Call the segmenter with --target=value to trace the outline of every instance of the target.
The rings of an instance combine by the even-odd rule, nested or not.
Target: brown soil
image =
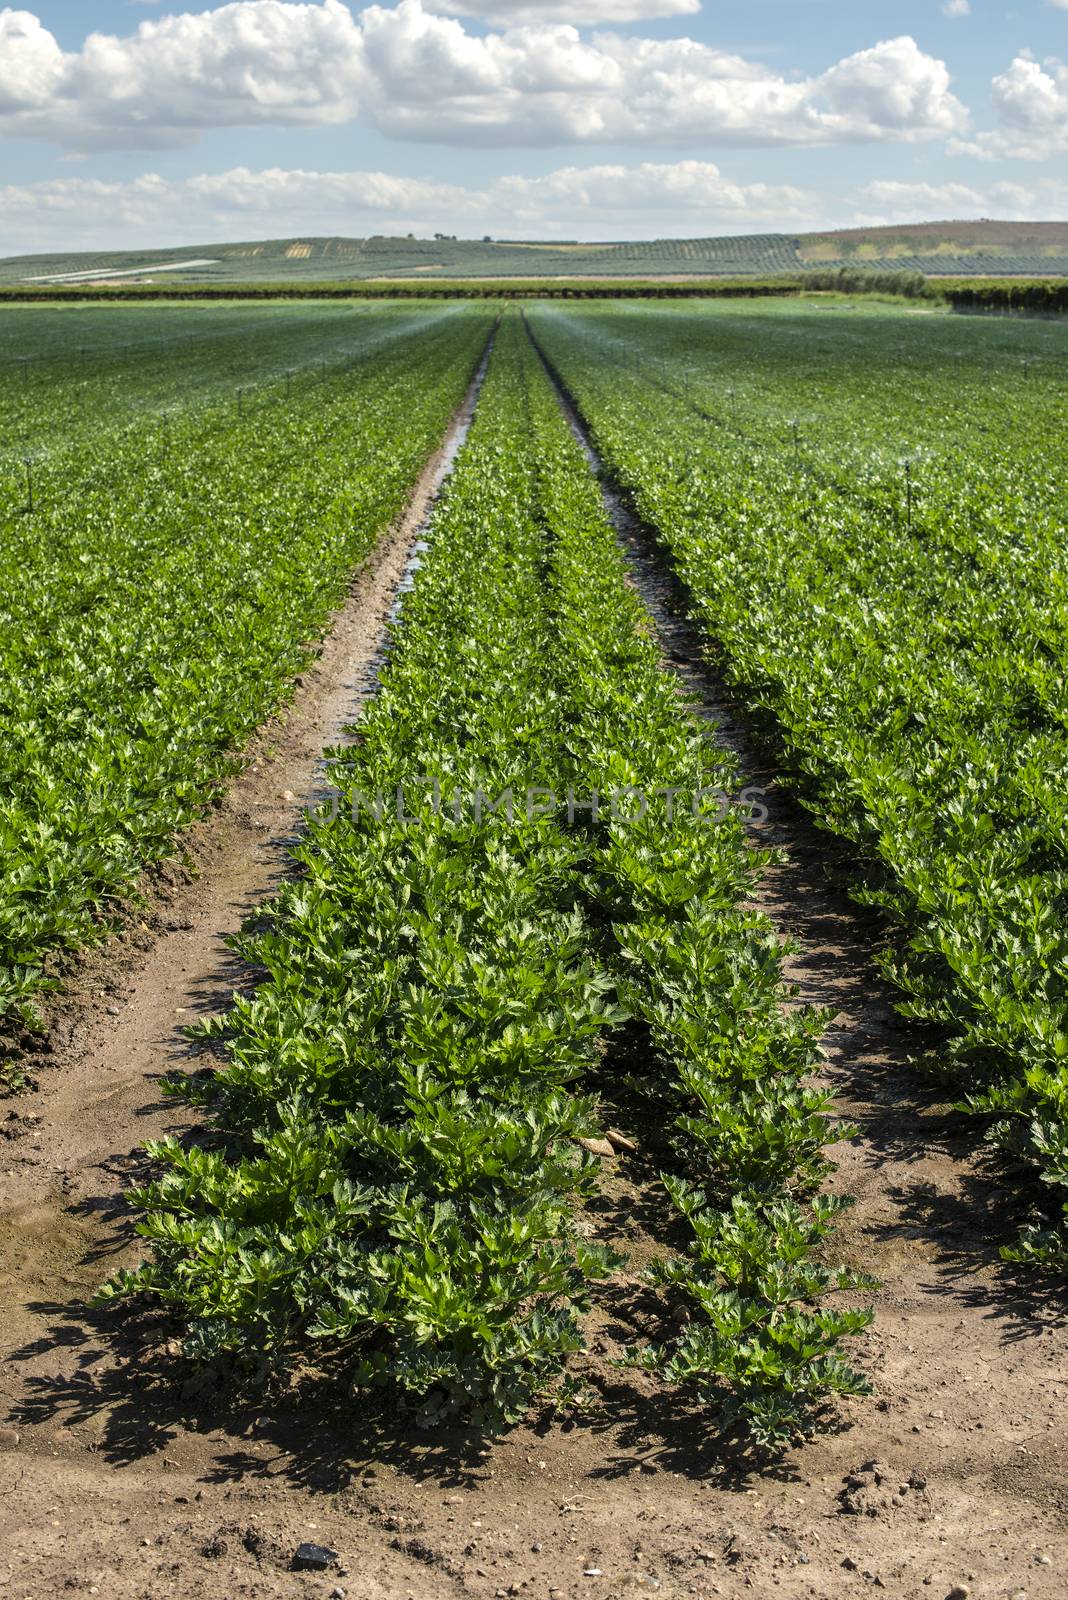
[[[664,1233],[647,1139],[605,1163],[605,1192],[589,1223],[630,1253],[629,1269],[604,1290],[590,1318],[590,1355],[578,1364],[592,1403],[570,1421],[539,1416],[492,1445],[462,1431],[425,1432],[322,1391],[238,1406],[190,1381],[168,1347],[169,1330],[123,1312],[86,1312],[85,1298],[106,1274],[140,1257],[120,1192],[144,1139],[183,1122],[156,1094],[158,1074],[188,1056],[176,1026],[221,1008],[244,975],[222,943],[284,871],[284,844],[299,818],[292,798],[314,791],[319,751],[349,717],[380,646],[382,623],[431,488],[426,480],[405,528],[387,539],[361,579],[287,717],[258,740],[253,761],[189,849],[199,871],[162,875],[153,916],[85,967],[78,988],[56,1012],[52,1051],[34,1096],[15,1101],[0,1150],[4,1181],[0,1273],[5,1310],[0,1389],[9,1420],[0,1437],[0,1593],[35,1599],[67,1590],[118,1597],[347,1595],[353,1597],[716,1595],[849,1596],[880,1589],[892,1596],[1059,1597],[1068,1586],[1068,1465],[1064,1453],[1068,1344],[1061,1305],[1004,1274],[996,1250],[1015,1223],[1003,1176],[988,1170],[971,1137],[908,1067],[915,1039],[898,1020],[871,963],[875,932],[827,878],[828,843],[774,784],[727,702],[692,664],[699,654],[664,576],[623,517],[636,582],[653,607],[666,650],[741,756],[747,782],[768,784],[770,817],[758,840],[782,845],[787,860],[768,874],[758,900],[800,947],[789,964],[801,998],[832,1007],[826,1067],[861,1135],[838,1150],[838,1184],[858,1201],[840,1235],[843,1254],[882,1277],[877,1323],[857,1355],[875,1379],[876,1397],[842,1403],[816,1438],[773,1463],[720,1436],[714,1419],[611,1363],[625,1337],[662,1331],[637,1276]],[[294,1572],[293,1552],[307,1540],[338,1552],[325,1572]]]

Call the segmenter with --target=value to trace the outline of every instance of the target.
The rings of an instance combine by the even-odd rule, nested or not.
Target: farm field
[[[955,323],[934,321],[911,349],[893,322],[862,321],[854,340],[806,338],[797,321],[758,345],[754,332],[776,329],[774,320],[578,317],[562,322],[539,311],[533,317],[609,464],[670,549],[718,660],[747,703],[771,717],[802,797],[821,824],[848,842],[861,900],[884,911],[892,926],[880,965],[902,992],[904,1013],[929,1028],[931,1062],[1011,1157],[1037,1164],[1049,1189],[1041,1220],[1025,1229],[1015,1253],[1063,1272],[1068,1262],[1062,1187],[1068,1182],[1068,933],[1064,921],[1068,833],[1064,783],[1068,767],[1068,496],[1064,490],[1067,344],[1060,328],[960,339]],[[625,343],[631,365],[610,362],[613,341]],[[731,354],[746,344],[744,371]]]
[[[1064,1322],[1068,949],[1065,941],[1066,329],[838,301],[814,304],[344,306],[0,309],[2,712],[0,1014],[9,1114],[0,1151],[0,1287],[11,1310],[0,1357],[0,1483],[12,1468],[0,1571],[10,1593],[520,1594],[1057,1595],[1067,1559]],[[310,1540],[330,1559],[295,1572],[292,1552]]]
[[[0,286],[30,286],[50,283],[183,281],[208,285],[409,282],[425,279],[719,278],[777,276],[860,265],[875,270],[913,270],[935,275],[1064,276],[1068,269],[1068,226],[1063,222],[1002,222],[987,220],[846,229],[824,233],[768,233],[733,236],[598,242],[374,236],[359,238],[306,236],[252,241],[233,241],[159,250],[120,250],[0,258]]]
[[[9,444],[0,500],[5,740],[0,825],[5,868],[0,889],[0,1013],[33,1025],[33,999],[49,982],[47,959],[107,927],[103,913],[143,867],[166,851],[176,830],[201,812],[232,765],[233,752],[280,701],[353,569],[398,506],[462,395],[487,335],[490,316],[460,309],[450,315],[265,313],[246,320],[175,312],[150,328],[144,315],[120,320],[88,310],[72,318],[9,318],[0,430]]]

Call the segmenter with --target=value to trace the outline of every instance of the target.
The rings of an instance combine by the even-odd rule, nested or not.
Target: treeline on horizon
[[[759,298],[800,294],[804,286],[801,279],[774,279],[705,280],[688,284],[640,279],[575,280],[517,279],[425,280],[418,282],[287,283],[213,284],[182,283],[0,286],[0,300],[16,301],[153,300],[398,299],[425,299],[636,298],[738,297]]]
[[[1068,312],[1068,279],[929,278],[918,272],[839,267],[780,277],[667,282],[645,279],[623,280],[446,280],[407,282],[204,284],[196,283],[15,285],[0,285],[0,303],[115,301],[216,301],[324,299],[578,299],[643,298],[652,299],[792,297],[814,292],[870,295],[947,302],[953,310],[1004,313],[1057,314]]]

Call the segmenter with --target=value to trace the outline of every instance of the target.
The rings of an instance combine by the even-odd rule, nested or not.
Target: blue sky
[[[905,0],[891,7],[824,0],[752,0],[745,6],[698,0],[404,0],[365,6],[340,0],[189,0],[41,0],[23,7],[0,7],[0,252],[190,243],[306,233],[450,232],[533,238],[690,236],[969,216],[1064,217],[1068,203],[1068,0]]]

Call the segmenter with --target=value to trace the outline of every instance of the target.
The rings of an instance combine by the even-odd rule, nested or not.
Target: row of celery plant
[[[567,319],[539,316],[541,334],[592,425],[604,455],[646,519],[662,533],[729,675],[754,706],[772,713],[803,796],[821,821],[852,843],[867,877],[861,897],[882,907],[900,931],[882,965],[905,995],[905,1013],[943,1030],[945,1067],[967,1092],[966,1107],[990,1118],[990,1138],[1034,1164],[1053,1188],[1068,1184],[1068,932],[1063,911],[1068,872],[1068,698],[1068,568],[1063,487],[1050,476],[1063,400],[1049,384],[1036,385],[1031,444],[1010,450],[989,439],[978,420],[965,430],[960,365],[935,350],[925,382],[912,392],[911,430],[935,429],[946,407],[959,406],[960,431],[925,463],[922,494],[874,505],[861,463],[873,423],[842,406],[838,439],[807,443],[800,457],[782,443],[709,427],[694,404],[694,382],[682,376],[691,349],[675,339],[665,360],[679,363],[679,396],[664,395],[654,418],[591,341],[572,340]],[[1007,1253],[1063,1269],[1068,1263],[1064,1210],[1055,1202]],[[760,383],[766,401],[796,388],[770,322],[763,343],[753,345],[746,380]],[[894,369],[887,328],[875,324],[866,344],[852,324],[839,366],[890,376]],[[803,331],[790,324],[784,339],[795,361]],[[901,404],[896,392],[884,404],[891,417]]]
[[[284,696],[354,567],[398,508],[461,398],[489,332],[489,315],[473,312],[439,320],[360,370],[262,401],[252,416],[229,404],[187,408],[132,435],[79,436],[39,465],[32,513],[18,481],[0,481],[0,712],[5,728],[0,769],[0,1012],[33,1022],[33,997],[49,984],[49,953],[92,940],[143,865],[168,852],[176,830],[199,813],[233,763],[232,753]]]
[[[441,1415],[466,1410],[486,1425],[519,1415],[580,1343],[577,1313],[614,1256],[581,1240],[573,1211],[596,1182],[596,1165],[575,1142],[597,1127],[581,1081],[630,1006],[648,1015],[660,1051],[674,1066],[680,1169],[710,1180],[709,1194],[674,1185],[696,1233],[690,1260],[667,1270],[690,1289],[700,1314],[690,1337],[658,1360],[672,1377],[694,1377],[718,1404],[729,1392],[759,1438],[781,1438],[820,1392],[863,1385],[832,1352],[868,1315],[813,1313],[798,1304],[849,1280],[811,1264],[828,1212],[806,1198],[823,1170],[808,1145],[831,1135],[821,1098],[802,1088],[817,1020],[781,1014],[782,987],[771,931],[737,909],[751,866],[738,826],[578,826],[549,801],[531,808],[523,796],[665,776],[693,782],[722,771],[662,673],[590,478],[518,321],[506,318],[469,442],[453,476],[377,697],[336,767],[344,803],[316,822],[298,856],[304,874],[273,906],[270,926],[241,947],[269,976],[221,1025],[230,1060],[205,1091],[179,1086],[212,1109],[220,1149],[155,1146],[165,1173],[138,1196],[154,1258],[115,1288],[154,1293],[193,1319],[188,1350],[283,1361],[313,1339],[348,1364],[357,1384],[390,1383]],[[680,989],[650,952],[658,935],[665,951],[716,941],[704,972],[738,1047],[690,1059],[660,1013]],[[752,1127],[716,1144],[703,1096],[719,1095],[721,1121],[733,1096]],[[778,1154],[732,1175],[736,1149],[746,1141]],[[598,901],[620,928],[608,946],[588,914]],[[716,962],[738,969],[731,995],[719,993]],[[476,800],[513,790],[513,811]],[[687,1002],[700,1011],[712,995],[694,987]],[[396,816],[397,786],[414,821]],[[807,1110],[800,1138],[793,1103]]]
[[[589,840],[587,890],[612,927],[615,946],[606,956],[621,1006],[646,1028],[650,1056],[659,1066],[646,1084],[670,1118],[674,1160],[663,1180],[692,1237],[686,1258],[661,1263],[654,1276],[692,1302],[693,1319],[672,1345],[638,1352],[637,1360],[711,1401],[726,1418],[739,1417],[762,1443],[779,1443],[795,1434],[830,1393],[866,1393],[869,1385],[841,1354],[840,1345],[871,1322],[871,1310],[820,1305],[828,1292],[871,1290],[871,1279],[826,1263],[832,1220],[846,1201],[818,1192],[830,1168],[824,1148],[856,1131],[831,1117],[829,1093],[806,1082],[815,1067],[825,1014],[792,1006],[781,968],[783,949],[768,918],[743,904],[766,857],[747,846],[738,803],[725,805],[739,781],[736,765],[663,669],[650,619],[632,587],[600,494],[535,357],[528,352],[543,515],[556,534],[554,569],[562,650],[573,708],[568,741],[580,784],[632,798],[600,809]]]
[[[244,412],[282,391],[292,400],[301,390],[332,379],[353,363],[372,358],[395,338],[407,339],[441,321],[442,308],[347,304],[342,306],[196,307],[169,306],[148,311],[135,307],[43,307],[30,311],[0,307],[0,345],[8,354],[0,360],[0,472],[12,472],[27,452],[35,462],[92,439],[110,450],[124,431],[140,435],[158,419],[193,406],[228,401]]]
[[[295,853],[304,873],[270,908],[270,926],[240,947],[268,976],[221,1024],[230,1059],[204,1096],[224,1145],[216,1150],[156,1145],[165,1174],[139,1196],[154,1260],[117,1287],[153,1292],[191,1318],[188,1353],[282,1364],[310,1339],[348,1365],[358,1386],[388,1383],[442,1417],[464,1408],[487,1426],[520,1414],[580,1342],[577,1318],[590,1281],[614,1267],[611,1256],[584,1243],[573,1227],[575,1199],[591,1191],[597,1164],[575,1141],[596,1132],[592,1101],[577,1089],[610,1013],[609,982],[590,959],[577,879],[578,845],[538,806],[495,804],[509,784],[551,788],[561,749],[563,710],[552,667],[555,642],[544,580],[547,534],[534,512],[531,458],[523,446],[512,324],[507,324],[489,368],[473,427],[434,519],[434,540],[405,606],[379,690],[333,769],[340,794]]]

